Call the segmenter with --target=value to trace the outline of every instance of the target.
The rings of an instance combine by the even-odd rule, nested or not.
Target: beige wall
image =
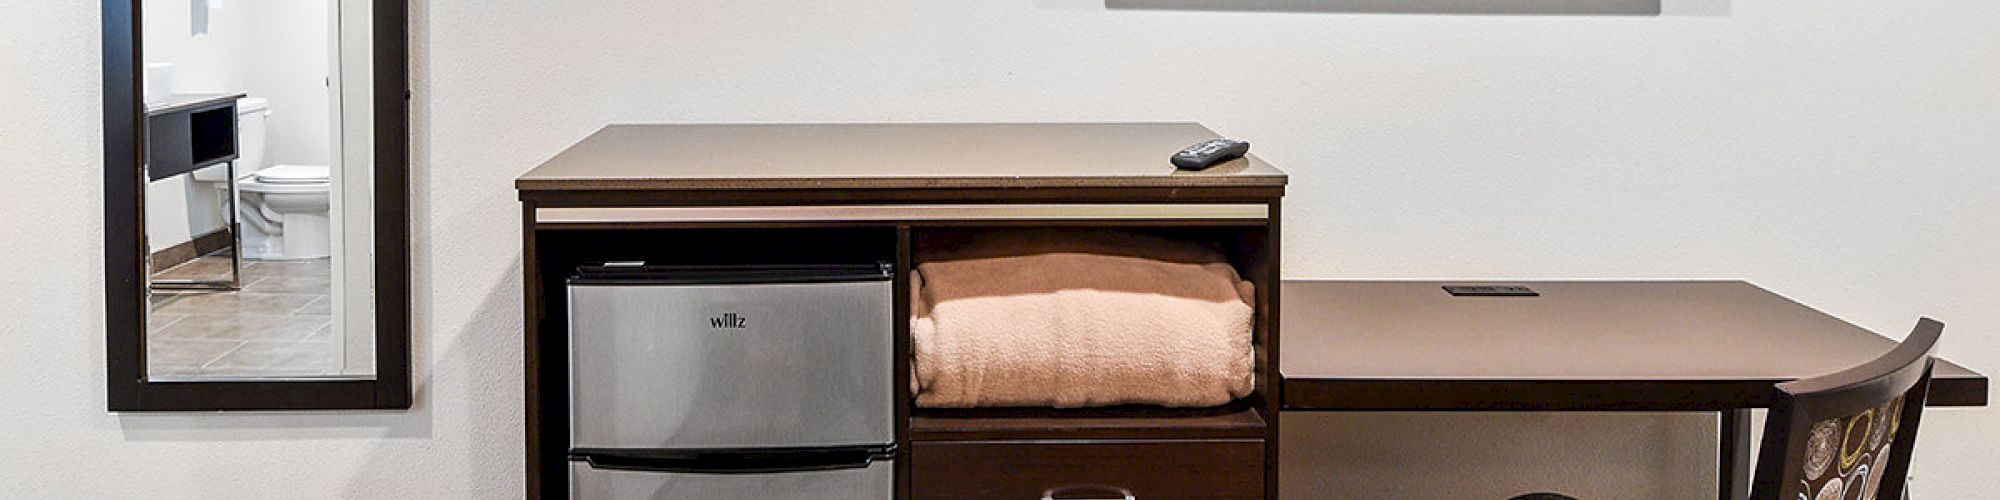
[[[1,393],[11,397],[0,426],[16,430],[0,460],[1,497],[30,491],[77,497],[182,497],[505,498],[520,491],[520,255],[512,178],[608,121],[894,121],[1195,119],[1256,143],[1257,153],[1294,173],[1286,213],[1285,270],[1296,278],[1745,278],[1863,325],[1900,335],[1922,313],[1948,321],[1945,355],[1988,372],[2000,371],[2000,230],[2000,63],[2000,3],[1987,1],[1667,0],[1664,16],[1486,16],[1124,11],[1090,0],[806,2],[418,0],[414,214],[417,408],[409,412],[251,415],[105,415],[103,389],[96,68],[96,6],[83,2],[0,2],[6,95],[1,124],[0,226],[35,238],[0,238],[0,257],[30,270],[0,274]],[[1700,417],[1376,414],[1288,417],[1288,476],[1298,497],[1490,498],[1535,484],[1624,498],[1678,498],[1710,489],[1709,421]],[[2000,488],[1993,410],[1948,410],[1927,415],[1914,484],[1922,498],[1981,498]]]

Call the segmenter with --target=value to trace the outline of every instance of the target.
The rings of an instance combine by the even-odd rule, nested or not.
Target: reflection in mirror
[[[147,379],[154,382],[285,379],[369,379],[375,376],[373,123],[370,0],[207,1],[203,0],[142,0],[141,42],[147,158],[142,204],[150,274],[144,340]]]

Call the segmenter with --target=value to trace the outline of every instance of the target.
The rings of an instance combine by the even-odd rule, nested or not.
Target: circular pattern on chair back
[[[1898,398],[1849,416],[1825,419],[1814,423],[1807,435],[1799,497],[1814,500],[1873,500],[1887,466],[1902,408],[1902,398]]]
[[[1804,477],[1806,481],[1810,482],[1820,479],[1825,473],[1833,459],[1835,443],[1835,435],[1840,429],[1839,423],[1831,419],[1816,423],[1811,429],[1808,437],[1806,458],[1804,468]]]

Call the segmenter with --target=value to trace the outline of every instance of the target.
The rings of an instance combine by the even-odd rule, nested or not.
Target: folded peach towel
[[[1126,404],[1148,404],[1175,407],[1218,406],[1248,395],[1253,387],[1251,283],[1243,280],[1218,252],[1198,245],[1127,233],[1022,231],[981,233],[948,244],[916,267],[912,325],[916,405],[937,408],[998,407],[1087,407]]]

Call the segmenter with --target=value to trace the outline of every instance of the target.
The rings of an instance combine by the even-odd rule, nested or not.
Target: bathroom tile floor
[[[243,261],[243,289],[231,292],[156,290],[151,294],[147,333],[148,371],[151,376],[169,378],[204,377],[287,377],[322,375],[336,369],[339,351],[331,333],[331,272],[329,259],[294,261]],[[230,265],[227,253],[202,257],[154,274],[159,279],[227,279]]]

